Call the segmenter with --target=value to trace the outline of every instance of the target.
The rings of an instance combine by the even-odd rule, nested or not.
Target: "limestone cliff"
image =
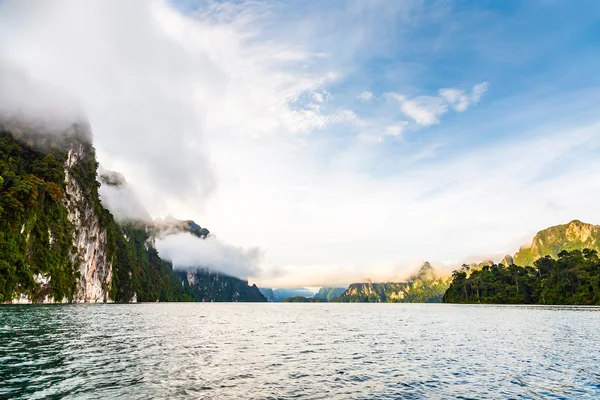
[[[0,212],[2,216],[0,227],[0,299],[4,302],[30,303],[77,302],[110,302],[113,266],[108,251],[107,228],[109,222],[98,198],[96,176],[96,161],[89,126],[75,123],[63,132],[42,133],[33,125],[11,121],[0,125],[0,133],[2,160],[0,164],[0,176],[3,182],[0,192]]]
[[[93,157],[92,153],[87,155],[83,145],[79,144],[69,150],[65,164],[65,201],[68,211],[68,217],[74,228],[74,241],[75,251],[73,255],[74,263],[78,269],[79,276],[76,289],[73,298],[73,302],[109,302],[109,292],[112,282],[112,260],[107,260],[107,229],[101,226],[99,217],[93,204],[86,198],[80,184],[70,171],[87,157]]]
[[[539,258],[548,255],[554,258],[563,250],[582,250],[586,248],[600,250],[600,226],[584,223],[578,220],[574,220],[566,224],[554,226],[543,230],[537,233],[533,239],[531,245],[522,247],[514,256],[514,263],[521,266],[533,265],[534,261]]]

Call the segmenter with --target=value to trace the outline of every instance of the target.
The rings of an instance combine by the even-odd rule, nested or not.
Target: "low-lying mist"
[[[260,271],[258,266],[261,256],[261,248],[254,248],[246,249],[238,247],[219,241],[216,237],[212,236],[205,239],[199,239],[187,233],[181,233],[156,239],[156,247],[163,259],[171,260],[175,269],[184,269],[202,267],[236,277],[246,279],[259,275]]]
[[[258,248],[245,249],[222,242],[213,235],[203,239],[184,231],[183,226],[184,221],[176,219],[172,217],[152,219],[132,186],[128,184],[124,176],[116,172],[100,169],[99,174],[101,185],[99,191],[100,197],[104,206],[109,209],[117,221],[139,221],[154,227],[156,235],[155,244],[161,258],[171,261],[175,269],[182,269],[205,268],[228,275],[245,279],[259,275],[259,263],[262,251]]]
[[[108,171],[100,167],[98,173],[101,184],[99,191],[99,195],[103,205],[110,210],[112,214],[117,221],[124,221],[131,220],[136,221],[151,222],[152,218],[143,205],[136,193],[121,174],[112,171]]]

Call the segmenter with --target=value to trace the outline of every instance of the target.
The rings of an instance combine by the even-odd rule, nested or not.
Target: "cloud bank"
[[[156,246],[162,258],[172,261],[174,269],[184,269],[201,267],[206,268],[232,276],[244,279],[260,276],[259,264],[261,257],[261,250],[257,248],[245,249],[220,242],[217,238],[211,237],[204,239],[199,239],[186,233],[181,233],[156,240]]]

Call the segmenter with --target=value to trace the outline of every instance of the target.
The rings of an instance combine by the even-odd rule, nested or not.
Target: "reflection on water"
[[[126,398],[278,399],[299,398],[316,399],[445,398],[600,398],[600,309],[592,307],[479,306],[394,304],[175,304],[8,306],[0,307],[0,398]]]

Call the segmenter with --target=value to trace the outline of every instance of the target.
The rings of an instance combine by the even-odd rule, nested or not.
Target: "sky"
[[[163,244],[161,252],[203,262],[207,256],[216,266],[263,286],[312,286],[404,278],[426,260],[448,271],[464,261],[499,259],[515,252],[543,228],[577,219],[600,224],[600,73],[600,3],[596,1],[329,1],[325,2],[291,1],[5,1],[0,1],[0,84],[9,87],[8,69],[55,88],[79,104],[91,125],[99,161],[104,168],[122,173],[150,216],[192,219],[210,230],[221,249],[215,256],[215,244],[190,243],[187,239]],[[19,107],[29,103],[29,97],[12,91]]]

